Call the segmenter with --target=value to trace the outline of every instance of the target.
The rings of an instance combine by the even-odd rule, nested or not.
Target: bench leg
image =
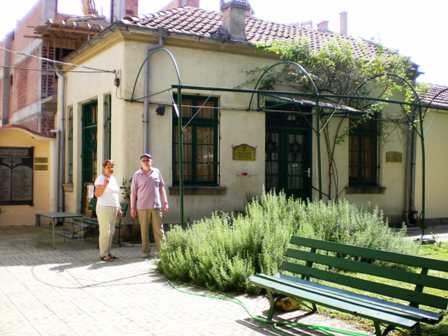
[[[388,325],[384,330],[385,331],[381,331],[381,326],[380,322],[376,321],[374,321],[375,329],[375,335],[378,336],[385,336],[395,329],[396,328],[392,325]],[[420,334],[419,336],[421,336]]]
[[[375,335],[378,336],[382,336],[381,327],[379,322],[378,321],[374,321],[375,331]]]
[[[274,313],[275,301],[273,297],[272,293],[269,289],[267,292],[267,293],[270,305],[270,309],[268,315],[268,319],[269,321],[272,320],[273,314]]]
[[[413,335],[422,336],[422,333],[420,323],[418,323],[415,328],[413,332],[410,334]]]
[[[120,248],[121,246],[121,224],[118,229],[118,244]]]
[[[391,325],[387,326],[384,330],[382,335],[384,336],[387,335],[387,334],[395,329],[395,327]]]

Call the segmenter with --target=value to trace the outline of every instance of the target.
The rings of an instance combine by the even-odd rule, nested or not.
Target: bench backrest
[[[97,199],[96,197],[92,197],[89,201],[87,209],[89,213],[91,218],[96,218],[96,207]]]
[[[448,299],[445,291],[443,297],[434,293],[434,289],[448,291],[448,262],[439,260],[348,245],[294,236],[290,240],[291,245],[285,254],[285,259],[279,270],[290,272],[307,279],[313,278],[351,288],[355,288],[362,291],[374,293],[402,300],[416,307],[423,305],[441,309],[447,309]],[[362,274],[374,276],[374,280],[361,279]]]
[[[120,204],[122,213],[122,220],[121,218],[122,224],[125,219],[127,214],[127,213],[129,205],[129,204],[125,202],[121,202]]]

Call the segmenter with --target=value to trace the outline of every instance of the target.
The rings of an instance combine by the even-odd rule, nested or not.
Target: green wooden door
[[[304,199],[311,197],[311,132],[309,124],[305,117],[298,114],[277,112],[268,112],[266,115],[265,182],[266,191],[274,189],[277,191],[283,190],[288,196],[290,195]]]
[[[87,207],[86,198],[86,184],[93,183],[97,176],[97,110],[97,101],[96,101],[83,105],[82,112],[82,183],[82,188],[81,209],[85,209]]]

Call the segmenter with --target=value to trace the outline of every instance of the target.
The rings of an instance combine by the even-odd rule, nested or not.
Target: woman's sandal
[[[109,262],[112,261],[112,258],[109,256],[104,256],[99,258],[103,261]]]
[[[108,255],[111,260],[115,260],[119,259],[119,258],[111,254]]]

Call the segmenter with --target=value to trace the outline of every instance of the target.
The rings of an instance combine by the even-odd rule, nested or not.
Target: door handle
[[[311,176],[311,168],[308,168],[306,171],[307,177],[310,178]]]

